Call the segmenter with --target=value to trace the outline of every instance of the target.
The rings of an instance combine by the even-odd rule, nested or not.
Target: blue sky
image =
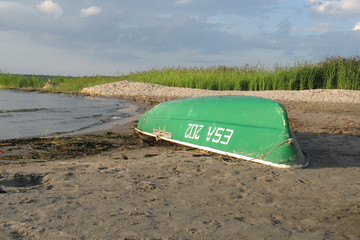
[[[274,64],[293,65],[297,61],[318,61],[327,56],[339,55],[347,57],[360,55],[360,0],[219,0],[24,0],[0,1],[0,71],[14,73],[65,75],[113,75],[164,67],[204,67],[217,65],[236,66],[261,64],[271,68]]]

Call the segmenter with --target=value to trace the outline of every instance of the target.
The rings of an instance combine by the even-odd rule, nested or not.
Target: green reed
[[[26,87],[33,88],[41,88],[46,82],[47,81],[45,76],[24,75],[17,74],[1,73],[0,71],[0,88],[22,88]]]
[[[317,63],[303,62],[299,62],[291,66],[281,66],[277,65],[272,69],[267,69],[261,66],[251,66],[247,65],[240,67],[234,67],[218,66],[206,68],[174,68],[154,69],[147,71],[133,73],[128,76],[129,80],[152,83],[169,86],[197,88],[217,90],[301,90],[322,88],[323,89],[341,89],[360,90],[360,57],[349,58],[335,57],[331,57]]]
[[[336,57],[328,57],[321,61],[316,63],[310,62],[298,62],[291,66],[286,66],[276,65],[270,69],[263,66],[254,66],[246,65],[238,67],[216,66],[195,68],[175,67],[159,69],[152,69],[148,71],[140,71],[121,76],[87,76],[83,77],[49,76],[25,76],[21,75],[0,73],[0,87],[12,88],[10,87],[21,88],[23,87],[42,88],[49,78],[55,85],[48,90],[61,91],[78,91],[83,88],[101,84],[124,80],[125,79],[134,81],[158,84],[168,86],[194,88],[216,90],[250,90],[254,91],[261,90],[295,90],[318,89],[341,89],[360,90],[360,56],[350,58]]]
[[[112,82],[124,80],[119,77],[103,76],[92,76],[76,77],[66,76],[68,77],[62,76],[58,76],[51,79],[51,81],[54,85],[54,87],[50,87],[49,90],[66,91],[79,91],[83,89],[84,88],[92,86],[99,85]]]

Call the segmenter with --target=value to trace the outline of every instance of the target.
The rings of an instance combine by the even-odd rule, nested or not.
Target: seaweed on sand
[[[82,135],[70,137],[38,138],[11,139],[0,141],[0,164],[12,162],[21,162],[44,161],[60,159],[67,159],[71,158],[89,156],[97,154],[117,148],[122,149],[129,148],[133,148],[137,146],[141,146],[144,142],[135,134],[112,134],[98,135],[94,134],[88,135]]]

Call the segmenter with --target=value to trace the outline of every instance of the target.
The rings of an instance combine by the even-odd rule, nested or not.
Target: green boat
[[[136,130],[141,133],[161,139],[180,144],[241,159],[283,168],[292,167],[299,168],[306,167],[310,161],[302,151],[293,133],[290,129],[286,110],[284,106],[278,102],[263,98],[246,96],[212,96],[210,97],[203,97],[183,99],[162,103],[148,111],[140,117]]]

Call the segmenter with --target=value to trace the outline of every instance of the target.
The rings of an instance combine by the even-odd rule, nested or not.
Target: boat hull
[[[259,163],[280,167],[306,167],[309,163],[308,159],[301,150],[289,126],[287,113],[283,105],[277,102],[267,99],[255,97],[241,96],[214,96],[210,97],[190,98],[162,103],[147,112],[140,117],[138,124],[137,131],[150,136],[180,144]]]

